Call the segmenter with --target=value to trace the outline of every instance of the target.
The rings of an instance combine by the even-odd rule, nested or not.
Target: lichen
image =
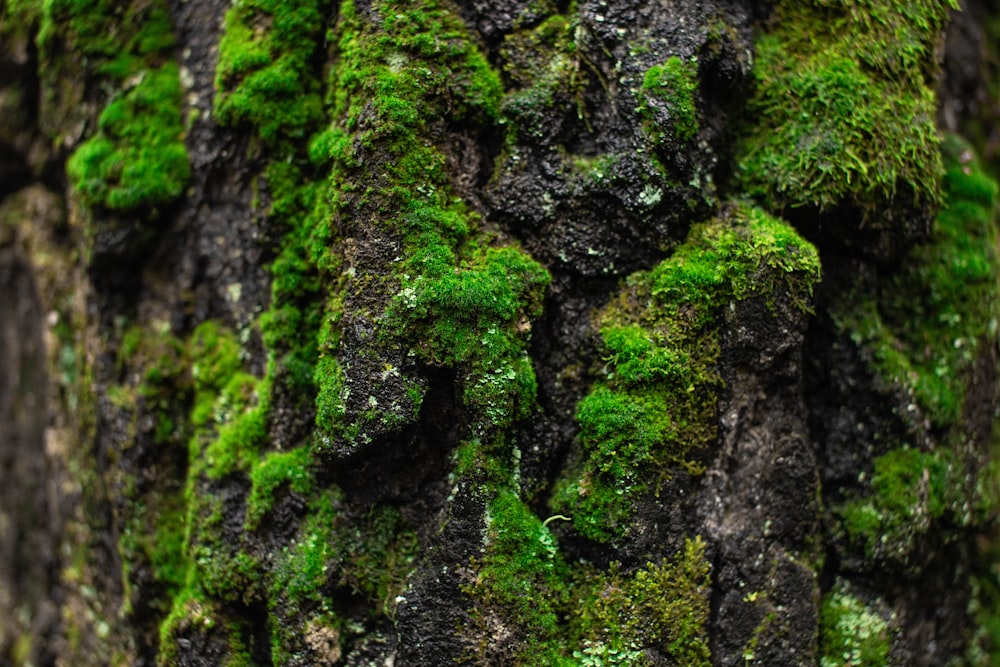
[[[824,597],[820,612],[820,667],[881,667],[888,664],[892,635],[889,625],[883,617],[840,585]]]
[[[605,357],[599,379],[577,407],[583,462],[560,480],[552,508],[572,516],[575,529],[587,537],[605,542],[628,531],[630,508],[638,497],[655,490],[658,481],[679,471],[698,475],[702,469],[697,457],[703,456],[716,437],[716,409],[722,380],[716,367],[723,306],[755,297],[770,303],[783,296],[802,310],[809,311],[813,285],[819,280],[820,266],[817,251],[784,223],[756,209],[737,207],[724,217],[692,228],[684,245],[652,270],[631,275],[624,290],[598,316]]]

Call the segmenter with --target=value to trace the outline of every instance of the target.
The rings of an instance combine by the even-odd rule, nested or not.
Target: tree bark
[[[997,18],[986,4],[852,2],[412,0],[239,0],[56,0],[40,3],[0,0],[0,662],[18,665],[908,665],[997,664],[1000,654],[996,471],[1000,318],[996,208]]]

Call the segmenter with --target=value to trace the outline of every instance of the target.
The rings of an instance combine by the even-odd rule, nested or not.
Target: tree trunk
[[[1000,323],[995,167],[997,16],[978,4],[829,1],[604,2],[383,0],[131,0],[0,1],[0,662],[18,665],[720,665],[988,665],[1000,662],[996,452]]]

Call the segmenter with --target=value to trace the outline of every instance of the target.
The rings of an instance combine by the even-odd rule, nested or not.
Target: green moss
[[[555,14],[534,27],[507,35],[501,50],[505,76],[511,81],[510,90],[502,102],[502,116],[508,127],[507,142],[516,143],[519,136],[529,140],[543,137],[548,119],[559,105],[576,99],[578,115],[583,116],[582,92],[589,78],[581,65],[582,59],[573,41],[575,27],[567,16]]]
[[[809,311],[813,285],[819,280],[820,266],[816,250],[782,222],[755,209],[737,208],[726,217],[693,227],[685,244],[658,266],[630,277],[626,288],[599,316],[606,361],[601,378],[576,408],[584,457],[578,468],[564,476],[557,487],[552,508],[572,516],[576,530],[592,539],[606,541],[627,532],[631,504],[641,495],[653,491],[658,481],[680,469],[696,475],[702,470],[695,457],[702,456],[716,438],[716,405],[722,382],[715,367],[719,351],[719,332],[723,306],[756,297],[773,307],[776,298],[786,298],[800,310]]]
[[[840,2],[780,2],[773,12],[774,31],[757,38],[754,72],[757,86],[746,112],[751,125],[738,153],[740,185],[745,193],[755,196],[769,209],[811,207],[828,210],[844,203],[861,209],[875,225],[903,201],[932,212],[938,205],[941,168],[935,122],[936,103],[934,93],[935,50],[949,10],[958,3],[930,2],[902,3],[891,0],[861,0]]]
[[[574,622],[582,638],[582,649],[573,652],[583,665],[638,665],[651,664],[641,649],[655,648],[668,654],[676,664],[694,666],[711,664],[707,630],[710,606],[710,566],[704,555],[705,543],[699,538],[686,541],[684,550],[671,561],[665,559],[659,564],[648,563],[630,576],[624,576],[614,563],[607,573],[588,575],[577,591],[572,608],[579,610]]]
[[[397,596],[402,593],[406,576],[410,571],[417,552],[416,535],[408,529],[398,511],[388,506],[376,505],[363,518],[346,515],[340,490],[333,488],[317,494],[310,503],[308,516],[302,524],[297,539],[278,553],[272,568],[268,601],[271,616],[272,652],[276,664],[301,651],[301,631],[281,621],[294,614],[338,629],[342,626],[334,607],[337,597],[331,593],[335,588],[344,587],[372,602],[371,617],[394,616]]]
[[[209,601],[191,589],[185,589],[175,600],[173,608],[161,626],[159,638],[159,648],[156,658],[157,667],[167,667],[177,664],[179,639],[183,638],[190,642],[197,641],[198,637],[210,636],[214,639],[221,640],[225,654],[214,656],[223,667],[252,667],[249,650],[243,638],[244,634],[238,625],[226,618],[224,614]]]
[[[847,591],[836,589],[824,597],[820,613],[820,667],[881,667],[888,664],[891,636],[886,620]]]
[[[502,489],[487,508],[486,553],[480,565],[477,584],[484,587],[487,602],[509,609],[511,617],[518,624],[524,627],[528,636],[539,639],[554,636],[558,629],[559,586],[568,574],[565,563],[558,557],[555,539],[549,531],[512,491]],[[540,596],[524,596],[525,589],[545,592]]]
[[[313,63],[322,44],[324,22],[319,2],[288,2],[284,0],[245,0],[235,4],[226,12],[223,37],[220,41],[216,75],[215,114],[222,125],[249,124],[255,127],[264,141],[273,142],[279,138],[303,139],[322,116],[322,104]]]
[[[184,130],[181,114],[182,94],[177,65],[169,60],[174,41],[168,10],[164,2],[113,3],[106,0],[54,0],[42,4],[41,25],[38,41],[47,68],[58,68],[65,58],[80,59],[88,73],[109,83],[115,92],[100,115],[96,131],[78,147],[67,163],[67,174],[85,205],[120,212],[142,211],[147,214],[182,195],[190,175],[188,156],[183,140]]]
[[[168,57],[175,43],[167,5],[160,1],[124,3],[107,0],[52,0],[40,4],[42,9],[39,44],[47,60],[57,59],[57,49],[62,46],[69,52],[85,57],[95,72],[120,81],[133,75],[156,60]]]
[[[432,364],[459,368],[462,372],[463,401],[477,416],[483,427],[503,428],[516,419],[526,416],[533,405],[536,388],[534,372],[526,353],[522,328],[527,321],[540,315],[542,294],[550,278],[543,268],[519,249],[512,247],[478,249],[463,263],[450,258],[440,263],[434,247],[414,252],[409,264],[420,271],[389,307],[389,316],[408,338],[419,341],[414,347],[418,354]]]
[[[275,491],[281,486],[287,484],[290,490],[305,497],[310,494],[313,484],[309,451],[307,447],[300,447],[286,452],[269,452],[262,461],[254,465],[250,475],[252,487],[247,503],[245,526],[247,530],[254,530],[272,507]]]
[[[681,142],[687,142],[694,138],[698,131],[698,116],[695,99],[698,86],[697,61],[686,62],[675,56],[670,58],[662,65],[656,65],[647,70],[642,83],[640,111],[645,119],[652,122],[651,133],[657,145],[672,137]],[[664,125],[663,120],[670,121]]]
[[[372,347],[410,351],[422,361],[459,370],[463,401],[476,416],[478,431],[505,425],[525,414],[534,401],[535,378],[525,353],[526,322],[537,315],[548,274],[519,249],[477,230],[477,217],[454,192],[443,154],[433,144],[433,123],[445,116],[461,122],[484,123],[497,119],[501,83],[456,15],[434,2],[423,2],[404,12],[385,6],[376,9],[382,23],[373,25],[358,17],[351,2],[343,5],[337,31],[339,63],[332,73],[331,113],[336,122],[310,144],[313,159],[332,168],[323,205],[336,218],[349,200],[376,220],[382,234],[402,240],[402,252],[386,277],[366,276],[366,292],[385,297],[367,316],[381,326]],[[345,376],[337,357],[339,338],[336,327],[343,301],[331,298],[319,336],[320,360],[313,378],[318,389],[316,409],[321,442],[353,446],[367,441],[369,430],[395,428],[414,419],[422,398],[422,389],[414,384],[408,391],[411,403],[375,408],[356,415],[345,415]],[[320,218],[310,241],[308,257],[322,271],[341,268],[329,255],[331,226]],[[382,176],[378,190],[366,187],[370,171],[359,168],[358,156],[394,167]]]
[[[709,564],[704,557],[704,544],[700,539],[690,540],[675,560],[647,565],[626,576],[614,562],[607,572],[598,572],[590,565],[567,566],[548,527],[528,509],[513,491],[502,489],[488,504],[488,517],[483,557],[477,560],[478,578],[466,591],[476,599],[475,615],[487,640],[498,632],[493,624],[500,618],[518,648],[514,664],[525,666],[580,665],[649,665],[648,648],[666,653],[680,665],[710,665],[707,629],[709,610]],[[480,659],[489,659],[489,646],[481,646]]]
[[[862,550],[869,562],[891,561],[908,563],[917,539],[928,534],[937,521],[947,512],[954,513],[959,524],[971,520],[971,516],[962,510],[961,505],[965,499],[964,476],[960,468],[949,463],[949,456],[939,452],[928,453],[904,448],[893,450],[875,460],[870,495],[851,500],[838,510],[848,538]]]
[[[997,233],[993,220],[998,186],[984,174],[970,146],[952,135],[942,144],[946,171],[944,181],[945,205],[936,219],[931,240],[914,247],[902,262],[900,270],[884,279],[875,290],[861,284],[832,310],[836,324],[860,346],[877,373],[887,384],[911,392],[925,413],[941,428],[959,423],[965,401],[969,369],[984,347],[997,339],[1000,322],[1000,291],[997,284],[998,274]]]
[[[98,132],[79,146],[67,163],[67,172],[77,192],[88,206],[120,211],[148,210],[172,201],[182,194],[190,174],[187,151],[183,141],[183,129],[180,112],[181,92],[177,66],[171,62],[157,69],[143,70],[137,83],[112,100],[99,117]]]

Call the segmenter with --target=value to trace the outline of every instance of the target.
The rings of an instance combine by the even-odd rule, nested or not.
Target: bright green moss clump
[[[697,61],[686,62],[675,56],[668,59],[664,64],[651,67],[645,74],[641,90],[641,111],[644,118],[654,123],[650,131],[660,144],[667,136],[672,136],[681,142],[688,142],[698,133],[698,116],[695,99],[698,84]]]
[[[249,123],[256,127],[262,139],[269,142],[279,137],[304,138],[307,132],[322,116],[322,105],[316,77],[312,76],[313,60],[319,47],[324,23],[318,2],[288,2],[284,0],[243,0],[234,4],[226,13],[224,34],[220,42],[216,78],[215,112],[221,124]]]
[[[183,193],[190,173],[187,151],[183,141],[184,131],[180,115],[181,91],[177,66],[171,62],[156,69],[144,70],[135,84],[122,92],[104,109],[99,118],[99,132],[80,145],[67,164],[68,174],[81,198],[88,206],[105,208],[115,211],[132,211],[152,208],[172,201]]]
[[[695,457],[702,456],[716,436],[716,404],[722,381],[715,367],[719,351],[719,328],[725,304],[758,297],[773,305],[775,298],[788,298],[797,309],[809,310],[813,285],[819,280],[820,266],[817,251],[784,223],[755,209],[737,208],[721,219],[693,227],[685,244],[653,270],[632,275],[625,290],[600,315],[601,334],[607,354],[603,375],[576,409],[584,455],[580,468],[562,480],[553,502],[554,508],[572,516],[575,528],[589,538],[605,541],[626,532],[631,505],[638,496],[654,489],[657,481],[681,470],[697,475],[702,468]]]
[[[353,311],[377,323],[378,330],[365,356],[406,354],[428,364],[457,369],[463,401],[473,415],[475,434],[508,425],[533,405],[536,379],[524,349],[529,320],[538,316],[548,273],[516,246],[478,230],[478,216],[457,196],[442,152],[434,145],[434,124],[444,118],[478,125],[497,119],[501,83],[458,17],[435,2],[421,2],[405,11],[383,4],[374,9],[381,22],[375,26],[356,14],[352,3],[343,4],[337,30],[339,61],[332,74],[331,115],[336,121],[310,143],[312,159],[331,168],[326,200],[330,217],[368,218],[374,230],[402,246],[397,258],[381,258],[359,268],[369,273],[340,280],[346,293],[364,287],[369,297],[356,300],[371,312]],[[339,335],[335,324],[322,327],[318,343],[320,357],[314,377],[318,389],[317,420],[322,442],[352,449],[371,440],[373,432],[389,431],[415,418],[424,394],[419,382],[400,376],[396,361],[381,369],[387,382],[398,377],[407,394],[388,405],[373,402],[368,409],[347,414],[347,368],[338,353]],[[339,262],[331,261],[332,230],[328,220],[317,220],[308,255],[320,270],[341,269]],[[344,297],[328,300],[327,323],[339,320]],[[360,164],[380,164],[376,187],[371,186],[372,171]]]
[[[814,206],[824,211],[844,203],[859,208],[871,219],[885,215],[897,204],[934,211],[939,202],[940,161],[935,121],[934,70],[936,66],[935,48],[950,8],[958,8],[957,4],[927,0],[915,3],[890,0],[827,0],[812,2],[781,2],[774,10],[774,31],[757,39],[754,71],[757,87],[746,111],[751,127],[739,150],[739,180],[744,192],[756,197],[771,210]]]
[[[167,6],[161,2],[114,3],[103,0],[56,0],[44,4],[38,42],[52,68],[64,57],[82,58],[90,74],[108,80],[116,91],[99,117],[97,131],[79,146],[67,163],[67,173],[86,206],[121,212],[150,212],[182,195],[190,175],[181,110],[183,99],[177,64],[169,61],[174,42]],[[60,45],[72,55],[61,53]]]

